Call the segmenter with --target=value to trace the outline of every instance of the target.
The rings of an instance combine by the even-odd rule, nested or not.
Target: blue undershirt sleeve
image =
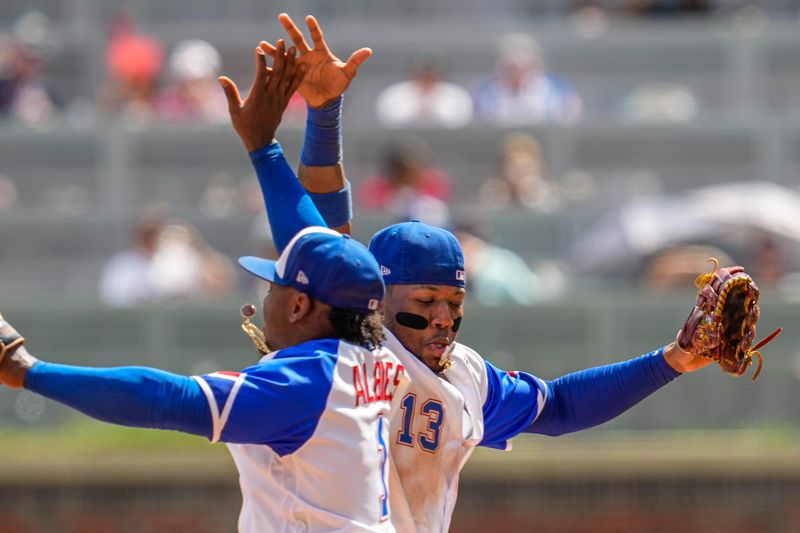
[[[299,231],[310,226],[327,226],[322,216],[288,164],[279,143],[276,142],[249,153],[263,194],[274,242],[279,254]]]
[[[99,420],[125,426],[158,429],[174,430],[210,438],[212,430],[211,418],[207,401],[199,385],[191,378],[154,369],[141,367],[91,368],[39,362],[29,370],[25,382],[25,388],[43,396],[68,406]]]
[[[680,375],[666,363],[662,348],[648,354],[623,362],[576,372],[545,383],[547,387],[545,404],[542,411],[525,432],[555,436],[577,431],[599,425],[621,414]]]

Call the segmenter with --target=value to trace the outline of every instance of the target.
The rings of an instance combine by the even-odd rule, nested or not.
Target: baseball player
[[[387,344],[404,364],[413,383],[390,420],[390,448],[393,461],[390,488],[395,526],[402,531],[447,531],[456,500],[459,472],[477,445],[509,450],[509,439],[522,432],[558,435],[596,426],[622,413],[681,374],[707,366],[712,361],[682,350],[675,342],[628,361],[581,371],[548,381],[528,373],[504,371],[485,361],[477,352],[455,341],[464,313],[463,304],[466,293],[466,277],[462,249],[450,231],[411,221],[381,230],[371,239],[370,250],[379,262],[388,289],[383,304]],[[263,192],[276,245],[281,249],[297,230],[324,219],[330,227],[350,227],[349,187],[344,178],[341,141],[341,114],[342,94],[357,71],[340,62],[328,49],[316,20],[306,17],[314,47],[307,45],[301,32],[286,14],[279,19],[300,52],[298,61],[311,71],[326,72],[327,78],[306,77],[298,90],[308,103],[308,119],[299,175],[306,193],[284,160],[279,143],[268,144],[271,160],[252,158]],[[262,50],[273,55],[276,47],[262,42]],[[237,127],[238,134],[247,136],[247,128]],[[310,199],[318,206],[317,211],[310,206]]]
[[[264,300],[265,339],[274,351],[241,372],[220,372],[188,377],[143,367],[89,368],[42,362],[28,352],[23,339],[0,315],[0,383],[13,389],[22,387],[64,404],[100,420],[128,426],[175,430],[227,443],[239,472],[243,501],[238,531],[257,533],[307,531],[393,531],[388,501],[388,419],[393,396],[402,396],[406,381],[404,365],[380,344],[384,337],[376,308],[385,291],[377,263],[363,245],[328,228],[310,227],[296,234],[276,261],[244,256],[239,263],[251,273],[270,282],[271,290]]]

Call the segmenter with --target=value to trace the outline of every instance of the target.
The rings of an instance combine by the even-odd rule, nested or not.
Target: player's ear
[[[306,294],[295,290],[290,302],[289,319],[289,323],[296,323],[300,321],[311,313],[313,309],[313,300]]]

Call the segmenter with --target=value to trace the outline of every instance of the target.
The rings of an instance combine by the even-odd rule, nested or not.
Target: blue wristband
[[[341,190],[329,193],[308,193],[329,228],[337,228],[345,225],[353,219],[351,186],[349,181],[346,181],[345,187]]]
[[[316,108],[308,107],[306,130],[301,158],[302,163],[307,166],[334,166],[343,160],[341,118],[342,111],[343,96],[341,96],[330,104],[322,108]]]

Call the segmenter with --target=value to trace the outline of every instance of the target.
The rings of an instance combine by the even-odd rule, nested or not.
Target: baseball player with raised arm
[[[401,531],[447,531],[456,500],[459,472],[477,445],[509,450],[509,439],[524,431],[555,436],[596,426],[622,413],[681,374],[707,366],[712,360],[684,351],[674,342],[647,354],[622,362],[581,371],[548,381],[528,373],[503,371],[483,359],[477,352],[455,341],[464,314],[463,303],[466,293],[466,277],[462,250],[456,238],[448,231],[417,222],[392,225],[375,234],[369,248],[379,262],[388,289],[383,305],[387,344],[401,360],[413,382],[390,420],[390,448],[393,461],[390,489],[394,525]],[[306,17],[314,47],[310,47],[291,19],[284,13],[278,18],[299,50],[298,62],[324,76],[306,77],[298,90],[308,104],[308,118],[298,182],[275,141],[253,149],[250,156],[263,191],[276,246],[281,249],[296,232],[309,225],[325,223],[332,227],[348,229],[351,217],[349,191],[342,165],[341,122],[342,95],[357,71],[357,66],[370,55],[367,48],[357,52],[344,64],[329,51],[315,18]],[[259,122],[258,113],[251,108],[252,113],[232,114],[233,125],[246,144],[254,131],[247,125]],[[261,49],[274,56],[277,47],[262,41]],[[259,120],[275,121],[267,113]]]
[[[309,227],[297,233],[284,247],[277,262],[254,257],[241,257],[240,264],[249,272],[270,282],[271,288],[264,300],[264,339],[272,351],[258,363],[239,372],[220,372],[188,377],[144,367],[90,368],[43,362],[27,352],[23,337],[0,315],[0,383],[11,388],[25,388],[106,422],[129,426],[175,430],[227,443],[238,469],[243,500],[238,529],[243,532],[348,531],[393,531],[388,498],[388,421],[393,396],[402,394],[407,382],[403,363],[381,344],[384,339],[378,307],[385,291],[379,266],[365,246],[329,228]],[[294,59],[282,56],[273,67],[276,76],[267,78],[265,57],[259,54],[257,84],[282,111],[293,90]]]

